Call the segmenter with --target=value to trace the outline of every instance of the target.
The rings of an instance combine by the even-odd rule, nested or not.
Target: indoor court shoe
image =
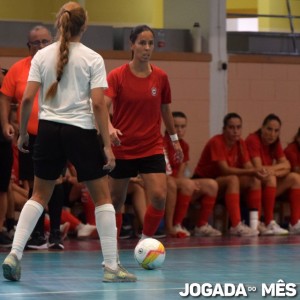
[[[289,227],[289,233],[292,235],[299,235],[300,233],[300,220],[298,220],[298,221],[295,225],[291,225],[290,223]]]
[[[250,227],[245,224],[241,222],[236,226],[230,228],[230,235],[238,236],[243,237],[257,236],[259,233],[259,231],[255,229],[250,228]]]
[[[266,226],[267,232],[271,233],[267,235],[288,235],[289,233],[289,231],[280,227],[276,222],[277,221],[273,220]]]
[[[64,250],[64,246],[61,238],[61,234],[60,230],[56,230],[56,231],[51,232],[49,237],[48,244],[48,249],[51,250]]]
[[[78,227],[77,236],[79,239],[83,239],[94,238],[97,236],[98,236],[97,229],[95,225],[85,224],[79,224]]]
[[[45,237],[38,232],[34,232],[31,236],[27,243],[25,247],[25,249],[30,250],[32,249],[37,250],[43,250],[48,249],[47,240]]]
[[[137,280],[136,276],[130,273],[122,266],[120,268],[119,264],[117,270],[113,270],[107,267],[104,268],[104,273],[103,282],[134,282]]]
[[[173,226],[173,232],[175,232],[171,234],[172,237],[183,238],[189,237],[190,236],[190,232],[180,224],[178,224]]]
[[[7,280],[14,281],[19,281],[21,276],[21,267],[20,262],[17,257],[16,255],[11,253],[5,259],[2,265],[3,271],[3,275]]]
[[[205,225],[199,227],[195,227],[194,234],[194,236],[205,237],[217,237],[222,235],[222,234],[219,230],[215,229],[210,225],[209,224],[205,224]]]

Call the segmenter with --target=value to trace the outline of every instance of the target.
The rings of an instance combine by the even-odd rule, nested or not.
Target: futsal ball
[[[138,243],[134,251],[134,256],[139,265],[145,269],[150,270],[155,269],[161,267],[165,259],[166,252],[165,251],[164,245],[159,241],[153,238],[146,238]]]

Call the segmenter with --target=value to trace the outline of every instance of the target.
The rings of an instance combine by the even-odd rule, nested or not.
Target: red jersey
[[[293,169],[296,167],[300,168],[300,149],[297,143],[296,142],[292,142],[285,148],[284,152],[291,165],[292,169]]]
[[[121,146],[113,147],[113,151],[117,159],[132,159],[150,156],[157,154],[163,154],[163,139],[161,133],[161,105],[171,103],[171,91],[167,74],[156,66],[151,65],[152,71],[150,75],[145,78],[136,77],[130,70],[129,64],[125,64],[115,69],[110,72],[107,79],[109,88],[105,90],[105,94],[112,99],[113,109],[112,123],[115,128],[120,130],[123,134],[120,138],[121,142]]]
[[[251,158],[258,157],[260,157],[263,165],[267,166],[268,165],[272,165],[281,158],[285,156],[282,147],[280,143],[275,144],[274,146],[264,145],[259,135],[255,133],[251,133],[246,139],[246,144]]]
[[[29,73],[32,58],[33,57],[29,56],[17,62],[10,68],[8,72],[4,78],[1,88],[1,92],[6,96],[14,98],[18,103],[18,110],[17,114],[18,118],[18,123],[20,119],[20,110],[23,94],[25,90]],[[28,133],[35,135],[37,134],[38,122],[38,92],[35,97],[31,115],[29,120],[27,129]]]
[[[173,145],[173,144],[168,133],[166,133],[164,137],[164,146],[167,152],[168,157],[170,165],[171,165],[172,171],[171,175],[175,177],[177,177],[178,173],[181,163],[177,162],[175,159],[175,151]],[[182,163],[188,162],[190,158],[189,157],[189,145],[182,139],[179,140],[183,153],[184,157]]]
[[[229,167],[243,168],[244,164],[250,161],[248,152],[246,146],[245,142],[241,139],[237,142],[230,148],[226,145],[225,140],[223,134],[220,134],[213,137],[208,141],[203,150],[201,156],[197,165],[195,169],[194,174],[200,176],[200,177],[213,178],[219,177],[223,175],[219,169],[218,162],[222,161],[226,161]]]

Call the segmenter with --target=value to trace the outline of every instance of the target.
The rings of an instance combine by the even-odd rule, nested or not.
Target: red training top
[[[222,176],[220,169],[219,170],[218,162],[222,161],[226,161],[229,167],[243,168],[244,164],[250,160],[248,152],[246,146],[245,142],[241,139],[237,142],[229,149],[225,142],[224,135],[220,134],[213,137],[208,141],[203,150],[201,156],[197,165],[195,169],[194,174],[201,177],[214,178]]]
[[[29,73],[32,58],[33,57],[29,56],[15,63],[9,70],[5,76],[2,84],[1,91],[6,96],[14,98],[18,103],[18,113],[17,111],[18,123],[20,120],[20,110],[23,94],[25,90]],[[35,135],[37,134],[38,124],[38,92],[35,97],[31,115],[29,120],[27,129],[28,133]]]
[[[285,156],[282,147],[280,143],[275,144],[274,146],[266,145],[263,144],[261,139],[259,135],[255,133],[251,133],[246,139],[246,144],[251,158],[258,157],[260,157],[263,165],[267,166],[268,165],[272,165],[281,158]]]
[[[171,103],[171,92],[168,78],[166,73],[158,67],[151,65],[152,71],[150,75],[145,78],[140,78],[134,75],[130,69],[129,64],[125,64],[111,71],[107,78],[109,87],[104,93],[113,100],[113,112],[112,123],[115,128],[120,130],[124,135],[120,136],[121,146],[113,146],[113,151],[117,159],[132,159],[150,156],[157,154],[163,154],[163,139],[161,133],[161,105]]]
[[[297,166],[299,169],[300,165],[300,150],[298,145],[296,142],[292,142],[285,148],[284,152],[287,158],[290,162],[292,169],[296,168]]]

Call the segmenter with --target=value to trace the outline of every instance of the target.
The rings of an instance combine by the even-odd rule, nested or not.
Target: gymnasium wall
[[[283,123],[281,139],[284,146],[292,139],[300,124],[300,87],[299,83],[300,73],[300,58],[294,57],[279,57],[231,55],[229,59],[228,70],[228,111],[234,111],[240,114],[244,120],[243,133],[244,137],[258,128],[261,124],[264,117],[271,112],[279,115]],[[210,61],[209,56],[200,55],[193,59],[193,53],[182,57],[173,53],[174,60],[170,60],[170,54],[158,54],[157,59],[154,58],[152,62],[163,68],[169,75],[173,98],[172,109],[184,111],[188,117],[188,128],[186,138],[190,145],[190,168],[194,169],[202,149],[209,136],[209,102],[210,98],[209,91],[210,81],[209,83]],[[115,57],[112,52],[104,52],[107,72],[123,63],[128,62],[131,53],[127,52],[116,53],[122,58]],[[2,56],[0,48],[0,63],[7,67],[22,57]]]

